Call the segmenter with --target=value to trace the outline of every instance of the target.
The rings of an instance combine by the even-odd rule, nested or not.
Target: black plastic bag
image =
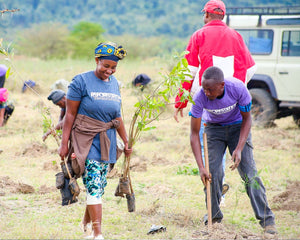
[[[78,201],[76,197],[73,197],[73,193],[72,195],[70,188],[69,190],[69,183],[70,179],[64,178],[64,186],[60,191],[62,198],[62,206],[67,205],[69,205]]]
[[[60,172],[55,175],[56,177],[56,187],[57,189],[61,189],[63,188],[65,183],[64,178],[65,180],[64,173],[62,172]]]
[[[4,116],[3,125],[5,125],[12,114],[14,110],[14,105],[11,103],[9,103],[5,108]]]

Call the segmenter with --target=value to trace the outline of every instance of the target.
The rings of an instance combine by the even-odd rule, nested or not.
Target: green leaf
[[[140,102],[137,102],[134,106],[134,107],[139,108],[140,106]]]
[[[154,126],[151,127],[148,127],[143,129],[143,131],[147,131],[152,130],[157,128]]]
[[[5,78],[7,79],[11,74],[11,67],[9,67],[6,73]]]

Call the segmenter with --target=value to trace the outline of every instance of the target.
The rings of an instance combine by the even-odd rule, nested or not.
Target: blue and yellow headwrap
[[[97,57],[100,59],[106,59],[114,61],[116,61],[116,62],[123,59],[126,55],[127,54],[125,50],[125,49],[122,48],[122,46],[116,46],[118,45],[112,42],[108,42],[106,43],[101,43],[96,47],[95,52],[95,57]]]

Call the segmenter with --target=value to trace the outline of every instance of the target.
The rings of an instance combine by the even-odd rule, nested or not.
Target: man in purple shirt
[[[222,165],[222,160],[225,149],[228,147],[232,158],[231,170],[237,169],[245,184],[246,190],[256,217],[261,225],[268,234],[276,234],[275,217],[268,205],[264,186],[257,172],[252,150],[253,149],[250,130],[251,128],[251,116],[250,112],[251,106],[251,96],[246,87],[241,81],[234,78],[228,78],[224,80],[223,72],[218,67],[210,67],[204,73],[202,79],[202,89],[195,95],[193,99],[195,103],[192,107],[190,112],[191,118],[191,129],[190,142],[199,170],[204,187],[207,180],[211,183],[211,194],[212,216],[213,222],[221,222],[223,215],[219,206],[222,194],[222,180],[224,175],[224,171]],[[207,141],[210,170],[211,175],[204,169],[199,136],[199,132],[202,118],[206,121],[205,132],[207,135]]]

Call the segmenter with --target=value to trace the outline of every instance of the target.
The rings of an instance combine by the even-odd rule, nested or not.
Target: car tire
[[[300,128],[300,112],[296,112],[298,113],[293,113],[293,119],[297,126]]]
[[[277,107],[275,102],[269,93],[263,89],[257,89],[251,89],[249,90],[252,97],[252,103],[251,112],[253,124],[254,126],[263,127],[270,127],[274,126],[274,120],[276,119]]]

